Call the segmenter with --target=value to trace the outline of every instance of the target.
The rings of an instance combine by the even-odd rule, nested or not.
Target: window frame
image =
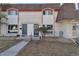
[[[53,10],[51,9],[44,9],[43,11],[43,15],[53,15]]]
[[[9,16],[10,15],[18,15],[18,10],[13,8],[11,8],[7,10]],[[15,12],[16,13],[11,13],[11,12]]]
[[[9,24],[8,27],[8,33],[18,33],[18,25],[14,24]],[[16,26],[16,29],[15,30],[11,28],[13,27],[14,26]],[[12,27],[11,27],[11,26],[12,26]]]
[[[34,24],[34,36],[37,37],[39,36],[39,30],[38,32],[39,24]]]
[[[51,30],[53,29],[53,25],[47,25],[47,27],[50,31]]]
[[[43,24],[44,27],[46,27],[50,25],[52,26],[52,28],[47,30],[48,35],[49,34],[53,34],[53,25],[51,24],[46,24],[48,25]]]

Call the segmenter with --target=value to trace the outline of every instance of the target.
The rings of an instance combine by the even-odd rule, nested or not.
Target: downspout
[[[0,19],[0,36],[1,34],[1,17]]]
[[[54,29],[54,37],[55,37],[55,15],[53,15],[53,19],[54,19],[54,24],[53,24],[54,28],[53,28]],[[54,12],[53,13],[54,14]],[[54,10],[53,10],[54,11]]]
[[[18,12],[18,35],[19,33],[19,10]]]
[[[1,34],[1,24],[0,25],[0,36]],[[0,17],[0,21],[1,23],[1,18]],[[0,7],[0,11],[1,13],[1,9]]]

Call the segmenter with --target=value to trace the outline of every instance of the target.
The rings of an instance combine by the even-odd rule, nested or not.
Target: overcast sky
[[[35,3],[33,4],[37,3],[35,4],[40,3],[78,3],[79,1],[79,0],[0,0],[0,3],[25,3],[29,4],[30,3]]]

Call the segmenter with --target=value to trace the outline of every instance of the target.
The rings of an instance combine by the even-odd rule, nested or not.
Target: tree
[[[47,34],[48,28],[44,26],[39,28],[38,29],[38,30],[41,34],[42,36],[42,40],[44,38],[45,40],[45,35]]]
[[[1,33],[1,26],[4,22],[3,23],[3,19],[7,20],[6,14],[5,14],[1,12],[0,13],[0,35]]]

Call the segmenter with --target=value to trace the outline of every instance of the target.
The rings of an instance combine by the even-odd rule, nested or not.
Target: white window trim
[[[8,11],[12,9],[13,9],[17,11],[18,13],[18,9],[14,8],[9,8],[8,10],[7,8],[7,13],[9,16]]]
[[[52,12],[52,14],[50,14],[50,15],[54,15],[53,14],[54,12],[53,11],[55,11],[51,8],[46,8],[42,9],[42,15],[44,10],[45,11],[47,9],[51,10]],[[45,14],[48,15],[49,14]]]
[[[7,30],[10,31],[10,33],[16,32],[17,33],[18,32],[18,29],[15,29],[15,30],[11,30],[11,26],[10,29]],[[9,24],[8,27],[9,25],[16,25],[16,24]],[[17,25],[17,26],[19,26]],[[17,27],[18,28],[18,27]]]

